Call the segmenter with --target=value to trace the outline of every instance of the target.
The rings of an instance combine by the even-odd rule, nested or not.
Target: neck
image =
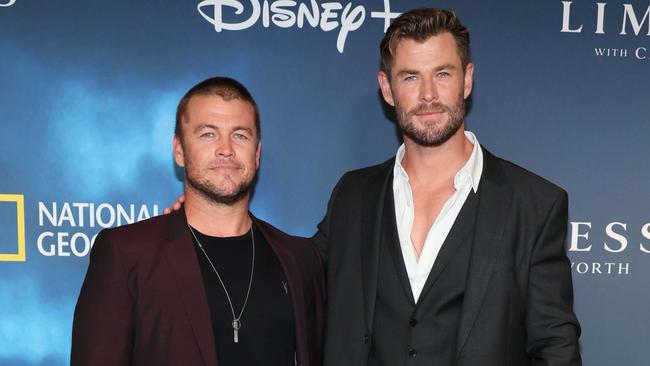
[[[409,177],[409,181],[415,184],[422,183],[435,184],[451,180],[453,183],[453,178],[458,171],[462,168],[469,158],[473,149],[473,145],[469,142],[465,136],[462,126],[451,138],[444,143],[438,146],[423,146],[404,136],[405,152],[402,162],[401,162]]]
[[[239,236],[245,234],[250,228],[252,224],[252,220],[248,213],[248,208],[250,195],[245,196],[239,201],[231,205],[222,204],[212,201],[196,192],[186,186],[185,193],[185,212],[188,224],[200,232],[206,235],[220,237]]]

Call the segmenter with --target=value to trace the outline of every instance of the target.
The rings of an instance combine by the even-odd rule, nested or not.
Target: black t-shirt
[[[254,225],[255,257],[253,280],[247,304],[241,317],[238,344],[233,341],[232,312],[222,285],[201,249],[195,244],[196,253],[201,270],[212,319],[212,325],[219,366],[244,366],[248,365],[287,366],[295,364],[295,332],[294,319],[288,284],[285,274],[274,252],[259,230]],[[252,259],[252,239],[250,231],[242,236],[222,238],[207,236],[193,229],[195,233],[224,283],[229,294],[234,308],[235,316],[238,316],[243,306],[250,279]]]

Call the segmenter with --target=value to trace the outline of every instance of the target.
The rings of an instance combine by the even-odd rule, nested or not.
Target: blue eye
[[[405,81],[413,81],[417,80],[417,76],[415,75],[409,75],[404,78]]]
[[[214,133],[212,132],[206,132],[202,134],[199,136],[202,138],[210,138],[214,137]]]
[[[233,136],[233,138],[240,140],[245,140],[249,137],[241,133],[235,133],[231,136]]]
[[[440,78],[446,78],[450,76],[451,75],[447,72],[441,72],[436,75]]]

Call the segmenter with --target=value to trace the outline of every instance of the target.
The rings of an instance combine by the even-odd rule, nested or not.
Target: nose
[[[423,78],[420,85],[420,97],[421,101],[428,103],[438,99],[437,89],[435,84],[432,78]]]
[[[217,147],[215,151],[215,154],[219,157],[231,157],[234,155],[234,151],[232,147],[232,141],[228,138],[221,138],[217,143]]]

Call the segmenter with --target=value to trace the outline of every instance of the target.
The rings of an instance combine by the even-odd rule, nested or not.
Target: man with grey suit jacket
[[[524,169],[499,158],[482,148],[476,136],[464,128],[465,102],[472,90],[474,68],[470,58],[469,33],[453,12],[436,9],[417,9],[400,15],[389,28],[381,44],[381,70],[378,77],[383,99],[394,108],[403,142],[394,158],[378,165],[346,173],[334,188],[325,216],[314,239],[326,261],[328,303],[326,311],[325,366],[355,366],[438,365],[476,366],[531,365],[560,366],[581,365],[578,341],[580,327],[572,309],[573,295],[570,267],[564,247],[567,224],[567,195],[564,190]]]

